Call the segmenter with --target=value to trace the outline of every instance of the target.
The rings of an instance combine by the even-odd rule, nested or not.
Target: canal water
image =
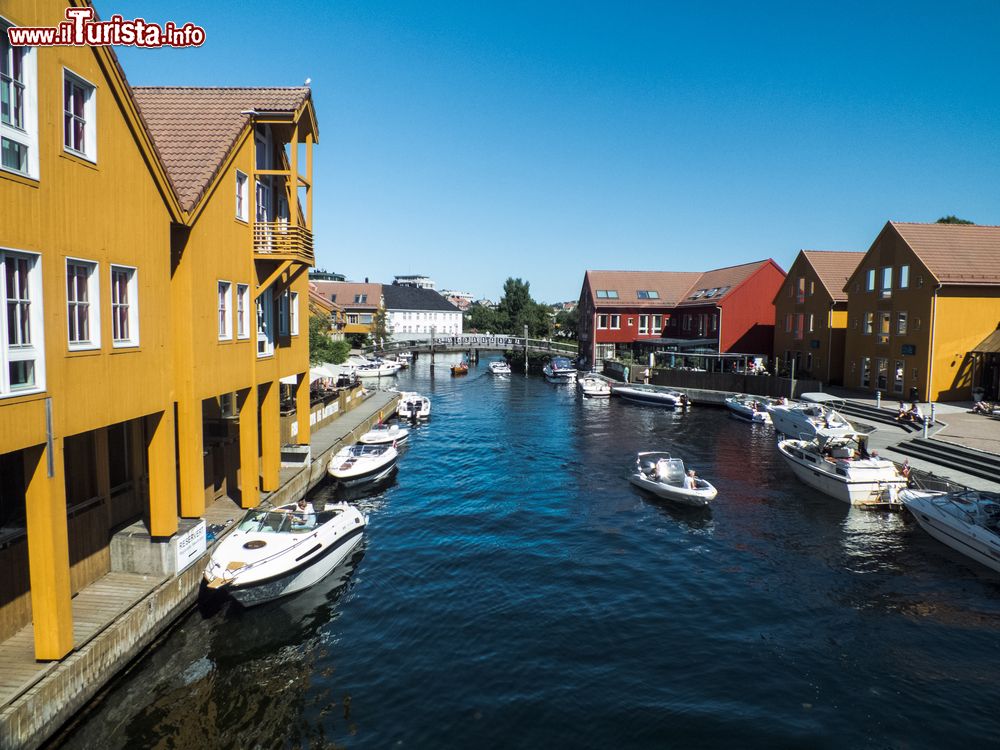
[[[94,704],[61,742],[65,748],[217,748],[286,747],[407,748],[919,747],[994,746],[1000,733],[1000,578],[952,553],[903,516],[853,510],[798,483],[777,454],[770,429],[738,422],[710,406],[674,413],[612,400],[581,400],[571,387],[549,385],[537,376],[493,377],[483,361],[464,378],[452,378],[441,356],[433,378],[425,356],[397,384],[432,396],[434,418],[410,437],[395,485],[359,502],[371,517],[362,553],[320,585],[292,598],[251,609],[213,605],[192,612]],[[709,512],[686,511],[640,493],[625,480],[636,451],[671,450],[717,486],[720,494]]]

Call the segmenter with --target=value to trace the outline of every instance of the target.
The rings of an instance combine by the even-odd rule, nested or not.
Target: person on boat
[[[905,479],[909,480],[910,475],[911,471],[908,459],[904,459],[903,465],[900,470],[900,475]]]
[[[296,505],[296,512],[292,519],[293,526],[304,527],[311,527],[315,526],[316,520],[315,512],[312,504],[304,498],[300,498]]]
[[[684,488],[686,489],[693,490],[697,488],[696,473],[694,469],[689,469],[685,477],[684,482]]]

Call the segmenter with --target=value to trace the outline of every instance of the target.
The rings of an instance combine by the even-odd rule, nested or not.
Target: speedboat
[[[408,351],[397,352],[397,357],[399,360],[408,362],[412,360],[413,356],[412,352]]]
[[[611,386],[609,381],[593,373],[591,373],[577,380],[577,388],[585,397],[610,397],[611,393]]]
[[[802,402],[789,402],[785,398],[780,402],[770,404],[766,407],[771,417],[771,421],[776,431],[787,436],[809,440],[818,437],[828,438],[850,436],[858,431],[852,424],[833,409],[818,403]]]
[[[706,480],[693,476],[689,477],[682,459],[671,457],[669,453],[661,452],[641,452],[637,454],[635,470],[628,477],[631,483],[662,498],[672,500],[685,505],[696,507],[706,507],[717,494],[716,488]]]
[[[349,487],[378,481],[389,475],[396,467],[398,452],[392,445],[372,445],[356,444],[342,449],[332,456],[326,471],[340,486]]]
[[[512,371],[509,363],[504,360],[497,360],[489,363],[489,371],[495,375],[510,375]]]
[[[687,395],[670,389],[654,386],[639,384],[624,384],[613,386],[612,394],[633,402],[649,405],[653,405],[668,408],[686,409],[690,404]]]
[[[754,423],[771,424],[771,417],[766,407],[769,401],[766,397],[761,397],[743,394],[736,394],[725,399],[725,404],[730,413],[737,417]]]
[[[468,374],[469,370],[469,365],[465,361],[451,366],[451,376],[463,376]]]
[[[398,417],[412,422],[429,419],[431,411],[431,404],[430,399],[415,392],[401,392],[396,411]]]
[[[570,360],[564,357],[555,357],[543,366],[543,374],[549,382],[571,382],[575,380],[577,376],[577,371]]]
[[[375,425],[367,432],[359,437],[359,443],[367,445],[390,445],[397,446],[408,440],[410,430],[395,423],[390,425],[383,424]]]
[[[898,491],[907,487],[907,480],[892,461],[878,457],[877,454],[867,455],[865,436],[852,435],[843,437],[819,438],[811,440],[787,439],[778,442],[778,449],[798,478],[806,484],[836,499],[856,505],[896,503]]]
[[[1000,573],[1000,494],[983,492],[968,489],[952,493],[906,489],[899,492],[899,498],[923,528],[932,536],[957,551]]]
[[[306,589],[320,581],[346,559],[360,543],[369,519],[356,508],[346,503],[336,503],[316,513],[309,504],[303,512],[294,504],[273,508],[257,508],[249,510],[234,530],[224,538],[213,552],[203,575],[207,588],[222,590],[243,606],[253,606]]]

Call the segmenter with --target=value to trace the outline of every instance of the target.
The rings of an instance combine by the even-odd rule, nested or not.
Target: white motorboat
[[[906,489],[899,492],[899,498],[919,523],[930,535],[957,551],[995,571],[1000,572],[1000,494],[983,492],[970,489],[951,493]]]
[[[509,363],[504,360],[497,360],[489,363],[489,371],[495,375],[510,375],[512,371]]]
[[[689,407],[690,403],[687,395],[667,388],[638,384],[625,384],[612,386],[612,394],[630,401],[643,404],[659,406],[665,408],[684,409]]]
[[[234,530],[224,538],[213,552],[204,574],[207,588],[222,590],[243,606],[253,606],[306,589],[320,581],[348,557],[361,541],[369,519],[354,507],[345,503],[337,503],[315,513],[310,504],[301,512],[295,504],[270,509],[258,508],[249,510]]]
[[[386,361],[377,361],[357,366],[356,373],[359,378],[375,378],[388,377],[396,375],[401,368],[399,364]]]
[[[770,404],[766,407],[770,415],[772,424],[777,432],[790,437],[807,440],[818,437],[824,438],[849,436],[859,432],[854,426],[832,408],[813,402],[788,402],[786,398],[779,402]]]
[[[402,361],[406,361],[408,362],[412,360],[413,356],[412,352],[408,351],[404,351],[397,353],[397,358]]]
[[[395,423],[390,425],[384,424],[375,425],[367,432],[360,436],[359,443],[367,445],[388,445],[399,446],[409,438],[410,430]]]
[[[742,394],[736,394],[725,399],[725,404],[730,413],[737,417],[754,423],[771,424],[771,417],[767,409],[769,398]]]
[[[641,452],[637,454],[635,470],[630,474],[629,481],[633,484],[662,498],[669,499],[682,504],[697,507],[706,507],[717,494],[716,488],[706,480],[696,477],[693,471],[686,471],[682,460],[664,452]]]
[[[543,366],[543,374],[549,382],[566,383],[575,381],[577,375],[577,371],[570,360],[564,357],[555,357]]]
[[[778,449],[798,478],[806,484],[834,498],[853,504],[896,503],[898,491],[906,487],[907,481],[892,461],[867,454],[864,436],[847,436],[809,440],[789,439],[778,441]]]
[[[415,392],[401,392],[396,412],[398,417],[412,422],[429,419],[431,411],[431,404],[430,399]]]
[[[378,481],[389,475],[396,467],[398,452],[392,445],[372,445],[356,444],[342,449],[332,456],[327,468],[328,474],[341,486],[350,487]]]
[[[609,381],[595,374],[591,373],[577,380],[577,388],[585,397],[610,397],[611,393],[611,386]]]

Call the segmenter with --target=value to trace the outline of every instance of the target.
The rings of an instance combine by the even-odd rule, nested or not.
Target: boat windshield
[[[238,530],[253,533],[300,533],[309,531],[327,522],[344,511],[336,509],[310,513],[303,513],[282,508],[269,510],[250,510],[239,523]]]

